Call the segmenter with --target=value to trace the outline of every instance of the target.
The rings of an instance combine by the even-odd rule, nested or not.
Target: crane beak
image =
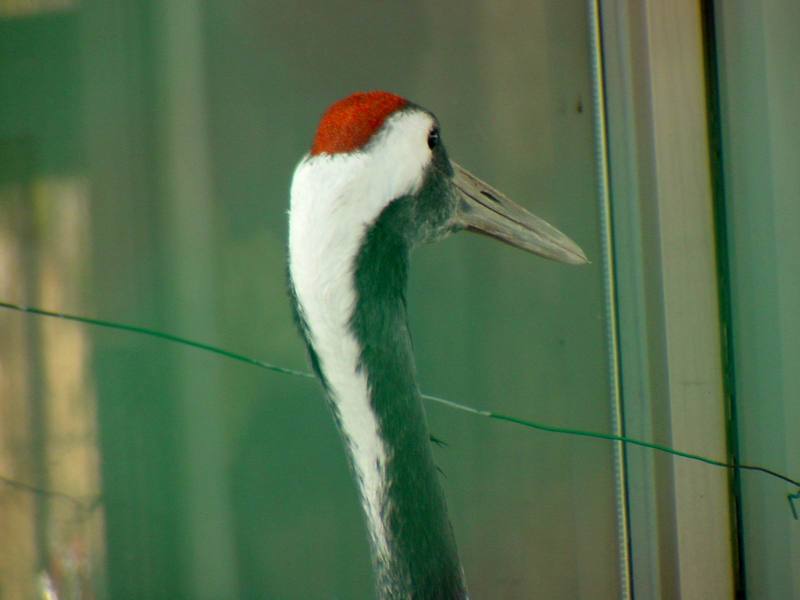
[[[456,226],[472,231],[485,234],[522,249],[556,261],[577,265],[589,262],[581,248],[563,233],[542,219],[530,213],[494,188],[481,180],[456,163],[451,161],[454,172],[452,179],[452,184],[457,193],[458,203],[454,220]]]

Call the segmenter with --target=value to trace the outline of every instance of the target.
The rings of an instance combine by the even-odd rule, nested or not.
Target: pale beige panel
[[[655,186],[659,216],[664,318],[667,346],[670,427],[674,447],[723,460],[726,455],[724,396],[722,378],[712,196],[707,131],[702,29],[699,4],[693,0],[666,2],[652,0],[647,5],[647,48],[650,62],[653,136],[655,159]],[[702,464],[677,460],[673,462],[674,523],[677,553],[677,573],[676,592],[681,599],[731,598],[733,594],[732,557],[727,472],[711,469]]]

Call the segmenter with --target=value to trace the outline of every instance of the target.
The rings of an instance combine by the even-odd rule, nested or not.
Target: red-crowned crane
[[[482,233],[542,256],[575,265],[587,262],[583,251],[561,232],[512,201],[449,159],[441,139],[438,121],[430,112],[394,94],[377,91],[354,94],[333,104],[323,115],[310,151],[297,166],[292,180],[289,228],[289,277],[295,312],[315,370],[326,392],[332,412],[345,443],[366,516],[379,596],[384,599],[466,599],[465,580],[432,453],[426,417],[417,384],[406,310],[406,287],[410,251],[417,243],[438,240],[453,232],[465,229]]]

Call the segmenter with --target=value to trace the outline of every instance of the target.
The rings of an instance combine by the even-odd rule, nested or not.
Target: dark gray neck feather
[[[389,539],[390,557],[377,563],[379,588],[383,598],[458,599],[466,597],[465,586],[438,472],[433,460],[426,417],[416,382],[413,355],[407,320],[405,296],[409,255],[409,242],[403,234],[413,199],[407,198],[393,201],[367,233],[356,263],[355,282],[357,301],[351,323],[352,331],[361,346],[361,363],[370,384],[370,402],[379,422],[380,434],[387,448],[387,456],[383,523]]]

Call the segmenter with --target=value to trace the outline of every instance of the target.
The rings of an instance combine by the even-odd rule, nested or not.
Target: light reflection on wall
[[[96,418],[96,398],[90,378],[90,339],[86,330],[75,324],[6,312],[0,313],[0,403],[0,476],[8,479],[0,482],[0,578],[3,597],[94,598],[102,594],[103,539]],[[63,177],[0,185],[0,297],[8,301],[80,312],[88,243],[88,195],[86,183],[78,178]]]
[[[37,15],[44,13],[48,13],[64,11],[74,9],[78,4],[77,0],[0,0],[0,18],[15,17],[23,17]]]

